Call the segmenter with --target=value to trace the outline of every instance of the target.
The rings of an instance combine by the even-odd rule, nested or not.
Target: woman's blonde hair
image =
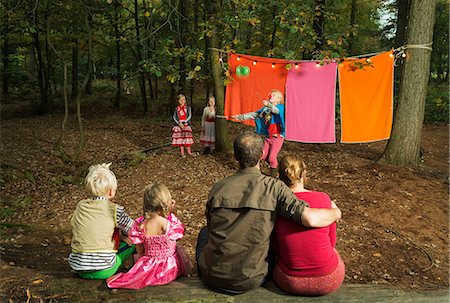
[[[164,216],[167,214],[168,209],[168,205],[172,198],[169,189],[163,184],[155,183],[151,183],[147,185],[144,191],[144,202],[143,207],[144,215],[146,219],[150,219],[155,213]]]
[[[109,169],[111,163],[106,164],[104,163],[90,166],[89,170],[84,182],[86,191],[94,196],[103,196],[101,197],[107,196],[109,191],[117,189],[117,180],[114,173]]]
[[[279,166],[279,179],[283,181],[287,186],[291,187],[298,183],[303,178],[305,182],[306,174],[306,165],[302,159],[294,155],[286,155],[281,158]]]
[[[282,92],[278,90],[275,89],[271,91],[271,95],[274,94],[278,97],[279,101],[278,103],[283,104],[284,102],[284,97]]]

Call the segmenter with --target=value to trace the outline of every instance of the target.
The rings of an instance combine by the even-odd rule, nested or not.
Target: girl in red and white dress
[[[186,97],[181,93],[178,97],[178,102],[179,106],[176,107],[173,114],[173,119],[176,124],[172,129],[172,146],[180,146],[181,156],[185,158],[184,146],[188,154],[192,156],[191,147],[194,143],[192,132],[192,129],[189,124],[192,117],[191,109],[186,103]]]
[[[212,95],[208,99],[208,105],[204,108],[201,123],[202,127],[202,131],[200,139],[201,144],[205,146],[204,154],[208,154],[215,145],[215,121],[216,112],[215,103],[215,99]]]

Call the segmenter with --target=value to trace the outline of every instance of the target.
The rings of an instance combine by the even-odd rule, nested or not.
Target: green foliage
[[[146,157],[146,154],[142,152],[135,152],[130,155],[130,158],[126,165],[128,166],[126,167],[131,167],[136,166],[142,162]]]
[[[81,178],[70,175],[63,175],[61,176],[53,177],[52,180],[53,183],[59,186],[61,186],[67,184],[81,185],[83,183],[83,179]]]
[[[23,209],[28,207],[32,204],[33,200],[32,197],[28,196],[24,196],[16,199],[14,203],[14,206],[20,209]]]
[[[428,91],[425,106],[425,121],[428,122],[449,123],[449,89],[448,84],[439,84],[431,83],[428,88]]]
[[[6,200],[2,198],[0,198],[0,220],[11,216],[22,209],[29,208],[31,205],[33,201],[32,197],[28,196],[21,196],[12,201],[10,200]]]
[[[35,183],[35,179],[33,174],[29,171],[27,169],[24,173],[25,178],[32,183]]]
[[[3,207],[1,208],[0,209],[0,219],[4,219],[9,217],[15,213],[16,211],[16,209],[9,207]]]

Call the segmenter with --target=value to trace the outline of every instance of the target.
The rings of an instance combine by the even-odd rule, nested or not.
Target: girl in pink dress
[[[190,273],[191,265],[189,257],[182,247],[177,245],[176,241],[184,236],[184,226],[181,222],[173,213],[175,210],[175,201],[171,198],[171,194],[166,186],[162,184],[152,183],[146,187],[144,195],[144,216],[137,218],[134,224],[128,235],[130,239],[136,246],[138,254],[135,259],[137,260],[132,268],[126,273],[119,273],[106,280],[108,288],[116,288],[139,289],[148,286],[162,285],[170,282],[181,276],[186,276]],[[169,213],[167,218],[163,217],[165,213]]]

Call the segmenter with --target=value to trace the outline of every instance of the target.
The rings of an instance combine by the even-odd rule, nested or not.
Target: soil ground
[[[4,301],[21,302],[26,300],[28,286],[41,284],[54,273],[66,273],[70,276],[67,258],[70,251],[70,217],[78,201],[86,197],[81,182],[89,166],[96,163],[111,162],[119,183],[116,201],[125,207],[132,217],[139,217],[142,205],[141,191],[148,182],[162,182],[168,186],[178,206],[178,215],[186,227],[185,237],[181,241],[193,258],[197,234],[200,228],[205,225],[204,208],[209,190],[213,184],[236,171],[237,165],[231,154],[201,155],[202,148],[197,142],[193,149],[199,155],[181,159],[178,149],[169,146],[143,152],[143,150],[170,142],[171,121],[122,113],[94,114],[86,113],[83,119],[87,142],[85,149],[79,160],[69,165],[65,165],[53,148],[61,129],[62,115],[32,116],[5,115],[1,122],[0,223],[0,293]],[[344,213],[338,225],[338,249],[346,265],[346,283],[383,284],[406,290],[427,290],[446,289],[449,285],[448,231],[449,227],[449,134],[448,125],[424,125],[422,138],[423,162],[419,167],[394,166],[377,162],[387,142],[377,142],[365,144],[308,144],[286,142],[280,155],[291,153],[301,154],[308,166],[308,188],[328,192]],[[70,117],[64,140],[65,151],[72,155],[77,149],[79,137],[75,117]],[[228,123],[230,141],[241,131],[252,128],[234,123]],[[16,110],[17,102],[9,101],[2,104],[2,113]],[[198,142],[200,123],[197,119],[192,125]],[[52,301],[43,294],[33,294],[32,298]],[[268,171],[267,166],[262,166],[263,173]]]

